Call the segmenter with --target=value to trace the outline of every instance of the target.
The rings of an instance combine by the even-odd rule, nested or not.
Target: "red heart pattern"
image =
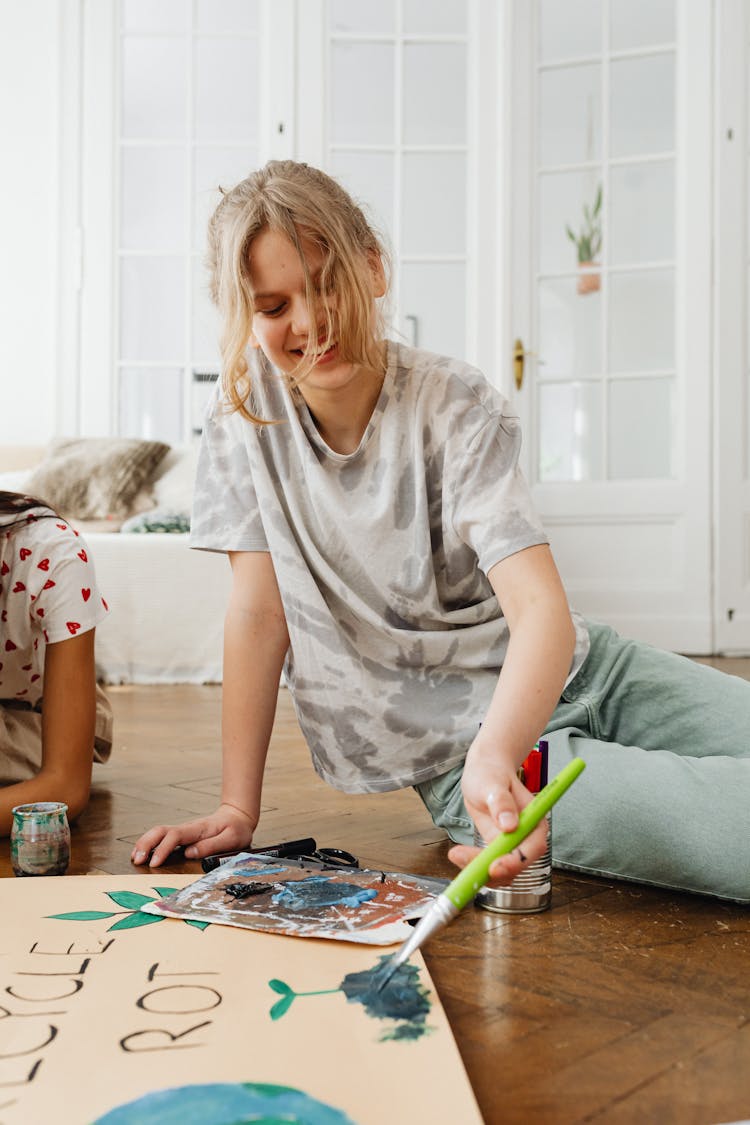
[[[81,595],[85,603],[89,600],[91,593],[91,588],[81,588]]]
[[[87,560],[87,555],[85,549],[82,548],[78,553],[78,557],[85,563],[89,560]]]
[[[69,632],[75,636],[77,632],[81,627],[80,623],[72,621],[68,621],[66,624]]]
[[[42,589],[45,590],[49,589],[55,586],[55,583],[52,579],[48,579],[46,583],[44,585]]]
[[[46,572],[49,568],[49,564],[50,560],[48,558],[44,558],[41,562],[37,564],[37,568],[41,570]]]
[[[8,652],[16,650],[16,646],[12,640],[8,639],[5,643],[5,651]]]
[[[21,592],[26,590],[25,584],[18,580],[13,587],[13,592]]]
[[[21,548],[19,553],[21,561],[25,561],[32,553],[30,549],[23,547],[25,548]]]
[[[4,576],[8,574],[10,569],[7,563],[4,560],[0,569],[0,576]]]

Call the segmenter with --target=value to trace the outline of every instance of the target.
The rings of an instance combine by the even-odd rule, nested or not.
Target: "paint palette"
[[[379,945],[393,944],[404,940],[412,932],[407,921],[423,915],[446,884],[445,880],[430,879],[404,874],[346,868],[333,869],[298,861],[241,854],[188,886],[141,907],[148,913],[198,922],[229,925],[298,937],[312,937]]]

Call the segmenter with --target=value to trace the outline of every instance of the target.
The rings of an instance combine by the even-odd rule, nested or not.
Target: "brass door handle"
[[[516,338],[514,342],[513,357],[513,372],[516,389],[520,391],[523,385],[524,371],[524,360],[525,356],[534,356],[536,353],[528,351],[524,349],[523,342],[520,338]]]

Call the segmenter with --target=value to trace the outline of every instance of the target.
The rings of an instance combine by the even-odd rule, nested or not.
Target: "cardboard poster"
[[[384,950],[349,943],[296,938],[145,913],[139,907],[186,887],[194,878],[155,872],[153,879],[127,876],[3,879],[0,965],[0,1124],[17,1125],[53,1120],[74,1125],[171,1125],[227,1125],[243,1120],[292,1122],[301,1125],[376,1125],[424,1121],[481,1125],[481,1118],[445,1016],[420,956],[400,969],[393,984],[378,992],[369,983]]]

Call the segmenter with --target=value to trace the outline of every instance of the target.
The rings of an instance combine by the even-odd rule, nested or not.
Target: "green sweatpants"
[[[573,756],[581,756],[588,766],[584,774],[553,809],[552,852],[554,866],[750,903],[750,682],[620,636],[607,626],[588,622],[592,647],[581,669],[563,693],[545,732],[550,751],[550,778]],[[461,796],[461,766],[416,788],[434,820],[455,842],[473,842],[473,828]]]

